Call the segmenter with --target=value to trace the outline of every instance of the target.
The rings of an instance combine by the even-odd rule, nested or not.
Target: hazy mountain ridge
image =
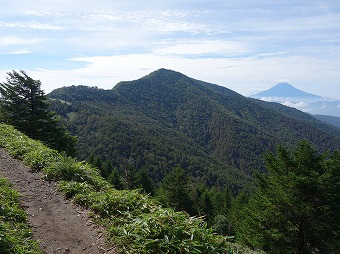
[[[336,128],[340,128],[340,117],[337,117],[325,115],[314,115],[314,117],[324,122],[332,125],[338,127]]]
[[[247,178],[244,173],[250,175],[258,169],[263,169],[262,155],[267,149],[272,150],[279,142],[292,147],[299,139],[304,138],[319,146],[322,150],[340,147],[340,131],[325,124],[302,112],[285,107],[244,97],[229,89],[193,79],[174,71],[161,69],[137,80],[119,83],[111,90],[82,87],[68,87],[54,90],[49,97],[69,102],[68,104],[55,102],[53,107],[63,116],[73,134],[79,135],[80,158],[84,159],[92,153],[99,155],[105,160],[112,160],[118,168],[123,158],[134,158],[133,166],[137,168],[147,167],[154,177],[158,180],[175,165],[181,165],[190,174],[210,184],[229,184],[237,179],[242,182]]]
[[[301,99],[305,99],[309,101],[313,101],[311,100],[318,101],[322,100],[324,99],[320,96],[316,95],[302,91],[287,83],[280,83],[269,89],[256,94],[251,96],[251,97],[259,99],[264,98],[276,98],[279,100],[287,100],[300,101]]]
[[[275,86],[269,89],[256,94],[249,96],[252,98],[258,99],[271,102],[277,102],[287,106],[293,107],[308,113],[313,114],[340,116],[340,100],[327,98],[309,93],[302,91],[287,83],[280,83]]]

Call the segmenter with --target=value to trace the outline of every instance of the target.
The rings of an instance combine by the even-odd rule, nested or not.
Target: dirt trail
[[[42,173],[31,172],[29,168],[7,154],[4,150],[0,149],[0,174],[9,179],[17,190],[21,193],[21,203],[28,213],[28,217],[31,228],[32,227],[34,239],[40,243],[41,250],[45,253],[50,254],[55,253],[110,254],[117,253],[115,249],[105,244],[104,234],[102,229],[92,223],[87,211],[67,200],[63,196],[57,192],[55,183],[42,180]]]

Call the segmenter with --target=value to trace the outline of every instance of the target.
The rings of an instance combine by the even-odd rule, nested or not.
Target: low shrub
[[[95,190],[93,186],[85,182],[79,183],[81,182],[67,181],[60,181],[58,184],[58,189],[65,194],[67,198],[71,198],[75,196],[77,194],[85,194],[91,193]]]
[[[109,183],[104,180],[100,175],[99,170],[93,168],[86,163],[82,162],[78,162],[73,158],[67,156],[59,157],[59,160],[49,164],[43,170],[45,174],[46,179],[50,180],[61,181],[59,180],[68,181],[81,182],[85,182],[93,186],[96,190],[100,190],[109,186]]]
[[[23,161],[26,165],[28,165],[31,169],[39,171],[42,170],[48,166],[53,163],[55,163],[63,158],[60,154],[59,156],[58,151],[44,147],[40,148],[42,149],[38,149],[32,150],[22,155]]]
[[[201,218],[189,217],[185,212],[175,212],[171,209],[160,207],[152,213],[143,213],[136,217],[130,219],[129,223],[120,226],[118,229],[114,226],[110,228],[110,232],[119,236],[123,248],[128,249],[126,246],[134,246],[133,253],[226,253],[230,248],[224,237],[214,234],[213,232]]]

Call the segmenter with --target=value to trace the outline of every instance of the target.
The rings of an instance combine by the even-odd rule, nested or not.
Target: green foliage
[[[170,209],[159,209],[152,214],[147,213],[135,218],[120,232],[123,242],[127,247],[130,242],[133,242],[136,247],[136,253],[224,253],[228,248],[225,239],[221,236],[215,235],[212,230],[207,228],[206,224],[203,220],[191,217],[184,213],[177,212],[177,213]]]
[[[36,147],[37,149],[38,150],[43,147],[42,143],[38,141],[31,140],[25,135],[21,132],[17,130],[12,126],[3,124],[0,124],[1,128],[0,129],[1,136],[0,134],[0,146],[6,149],[13,157],[18,158],[22,158],[23,155],[31,151],[34,151]]]
[[[147,169],[145,168],[143,168],[136,173],[137,175],[135,185],[137,189],[141,189],[146,193],[152,195],[156,194],[155,193],[155,184],[153,180],[150,176]]]
[[[77,194],[87,194],[92,192],[96,190],[95,189],[92,185],[85,182],[66,181],[59,181],[58,185],[58,189],[62,191],[66,196],[67,198],[71,198]]]
[[[130,253],[222,253],[231,248],[231,244],[226,241],[226,239],[213,233],[212,229],[207,228],[206,222],[199,218],[191,217],[187,214],[182,212],[175,212],[171,209],[162,207],[156,204],[147,196],[139,194],[138,191],[119,191],[112,189],[105,192],[84,192],[82,187],[79,193],[75,195],[74,200],[80,204],[90,208],[103,218],[109,218],[104,220],[105,225],[109,225],[108,228],[111,236],[121,248]]]
[[[108,175],[107,179],[109,183],[117,189],[124,189],[124,183],[122,178],[117,169],[118,168],[113,168],[115,169],[112,169],[110,174]]]
[[[145,167],[158,187],[162,180],[174,167],[178,166],[184,169],[193,182],[199,182],[211,187],[221,188],[228,187],[234,195],[244,188],[251,190],[254,172],[265,171],[262,155],[267,149],[273,151],[276,144],[281,143],[288,147],[292,147],[302,138],[309,140],[321,150],[334,149],[340,146],[340,131],[318,121],[311,116],[294,109],[277,104],[259,101],[244,97],[226,88],[207,83],[190,78],[177,72],[161,69],[135,81],[118,83],[113,89],[105,90],[92,87],[74,86],[57,89],[48,95],[54,100],[51,108],[60,114],[71,132],[78,136],[79,160],[85,160],[90,156],[99,157],[103,163],[110,161],[120,174],[124,177],[124,160],[131,158],[131,169],[137,172]],[[102,176],[107,177],[111,173],[105,171],[103,166]]]
[[[340,171],[340,158],[338,152],[330,156],[326,153],[319,155],[309,142],[303,141],[292,152],[279,145],[276,154],[269,152],[266,156],[266,162],[269,175],[259,175],[257,182],[258,189],[251,197],[247,205],[241,210],[240,214],[235,222],[237,235],[242,241],[254,247],[262,248],[270,253],[336,253],[339,247],[340,237],[340,209],[339,183]]]
[[[189,212],[192,206],[191,201],[189,198],[188,182],[188,178],[186,173],[183,169],[179,167],[175,167],[168,175],[166,175],[162,182],[162,186],[160,191],[164,196],[162,201],[172,207],[179,211],[183,210]]]
[[[32,233],[28,227],[27,216],[25,212],[20,206],[18,198],[18,193],[14,190],[12,188],[11,184],[4,178],[0,177],[0,253],[5,254],[39,254],[41,253],[38,246],[36,242],[32,240]]]
[[[30,150],[32,151],[25,153],[22,158],[25,164],[29,166],[34,170],[40,171],[52,163],[59,160],[63,158],[63,157],[58,154],[56,150],[48,149],[47,149],[41,145],[41,149]]]
[[[40,140],[51,147],[60,151],[64,151],[70,154],[75,154],[75,138],[70,135],[60,124],[54,113],[50,112],[48,109],[47,99],[40,87],[42,83],[38,80],[34,80],[31,78],[23,71],[18,72],[13,71],[8,73],[7,82],[0,83],[0,92],[1,96],[0,107],[2,114],[2,118],[1,120],[12,125],[30,137]]]
[[[243,253],[250,253],[250,251],[228,241],[225,237],[215,234],[201,218],[191,217],[185,212],[176,212],[170,208],[164,208],[147,195],[141,193],[137,190],[116,190],[103,180],[98,169],[94,169],[88,164],[78,162],[69,157],[58,154],[28,138],[20,132],[9,126],[2,124],[0,130],[0,146],[6,148],[11,154],[18,149],[11,144],[20,141],[22,146],[26,146],[25,153],[20,153],[21,160],[27,153],[32,158],[35,153],[42,167],[35,167],[42,170],[48,179],[59,180],[58,188],[68,197],[80,204],[91,209],[97,222],[102,224],[108,230],[110,239],[114,242],[126,253]],[[38,148],[42,152],[31,153]],[[46,157],[40,155],[45,153]]]
[[[46,173],[46,179],[51,180],[59,180],[81,182],[85,182],[93,186],[97,190],[108,187],[108,183],[101,178],[99,170],[91,167],[90,165],[83,162],[77,162],[74,158],[66,156],[62,156],[59,160],[49,164],[44,170],[44,173]]]

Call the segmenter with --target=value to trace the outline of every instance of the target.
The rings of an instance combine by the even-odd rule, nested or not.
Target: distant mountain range
[[[287,106],[294,107],[305,112],[310,113],[316,115],[327,115],[340,117],[340,100],[334,100],[309,93],[300,90],[287,83],[280,83],[275,86],[269,89],[253,95],[250,97],[266,101],[278,102]]]
[[[99,156],[104,162],[110,161],[112,165],[120,170],[131,167],[138,170],[146,168],[155,181],[159,182],[174,166],[181,166],[193,178],[210,186],[232,186],[233,190],[250,187],[254,172],[264,170],[263,153],[268,150],[273,150],[276,145],[281,144],[292,148],[301,139],[309,140],[321,150],[340,148],[340,130],[296,109],[279,104],[245,97],[227,88],[197,80],[171,70],[161,69],[135,81],[121,82],[110,90],[99,89],[95,87],[73,86],[56,89],[48,95],[53,99],[51,108],[58,113],[73,134],[78,136],[79,159],[87,159],[90,155]]]
[[[331,116],[325,115],[314,115],[314,117],[326,123],[330,124],[339,128],[340,130],[340,117]]]

